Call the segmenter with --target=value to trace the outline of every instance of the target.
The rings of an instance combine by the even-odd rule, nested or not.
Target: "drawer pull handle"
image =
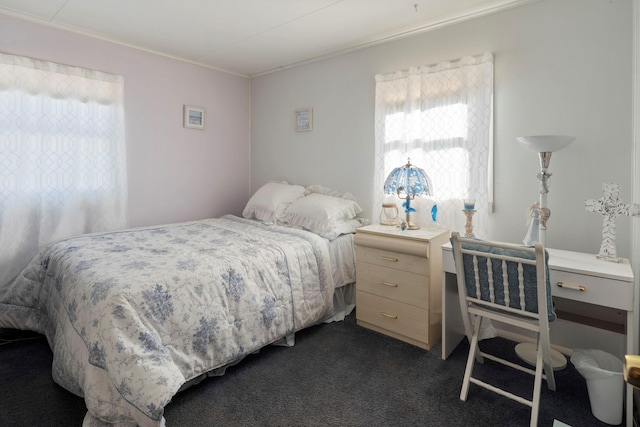
[[[390,257],[384,256],[382,256],[382,259],[386,261],[394,262],[398,262],[398,260],[399,259]]]
[[[586,292],[586,287],[582,285],[578,285],[561,282],[557,282],[557,286],[561,288],[565,288],[582,292]]]
[[[399,317],[396,315],[389,314],[385,312],[381,312],[382,315],[389,318],[396,319]]]
[[[386,286],[393,287],[398,287],[398,284],[388,282],[384,281],[381,282],[381,283]]]

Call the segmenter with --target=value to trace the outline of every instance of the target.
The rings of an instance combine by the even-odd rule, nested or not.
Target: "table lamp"
[[[406,218],[405,223],[400,227],[412,230],[421,228],[416,224],[411,221],[410,216],[411,212],[415,212],[415,209],[410,206],[411,202],[416,196],[423,195],[432,195],[432,184],[430,179],[423,169],[416,167],[410,163],[409,158],[407,164],[403,166],[394,168],[387,178],[384,184],[384,191],[387,195],[395,193],[399,198],[405,200],[402,205],[405,209]]]

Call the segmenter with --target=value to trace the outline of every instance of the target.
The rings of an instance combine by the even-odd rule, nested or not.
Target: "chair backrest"
[[[541,243],[536,243],[534,247],[528,247],[505,243],[485,241],[460,237],[458,232],[453,232],[451,239],[458,279],[458,291],[467,303],[533,320],[539,319],[542,325],[547,325],[556,318],[552,305],[548,266],[548,254]]]

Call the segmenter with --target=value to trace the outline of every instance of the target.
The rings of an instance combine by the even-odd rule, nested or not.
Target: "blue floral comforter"
[[[204,373],[235,361],[280,338],[319,321],[332,311],[333,284],[327,242],[313,233],[277,226],[270,226],[232,216],[163,226],[81,236],[57,242],[44,248],[14,282],[0,290],[0,327],[31,329],[45,334],[54,353],[53,377],[61,386],[85,398],[88,410],[85,425],[158,426],[164,424],[163,409],[182,385]]]

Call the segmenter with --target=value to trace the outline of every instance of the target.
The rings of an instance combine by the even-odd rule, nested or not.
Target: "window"
[[[467,57],[454,61],[376,76],[376,121],[375,125],[376,149],[374,200],[374,209],[379,209],[383,201],[400,201],[382,193],[384,181],[393,168],[404,165],[409,157],[412,164],[425,170],[431,179],[434,187],[434,195],[428,200],[417,200],[414,204],[419,225],[430,221],[431,204],[436,204],[438,208],[437,221],[450,229],[462,229],[466,219],[461,212],[463,198],[475,198],[477,212],[474,218],[474,231],[478,236],[486,235],[488,213],[492,207],[492,134],[493,57],[488,53],[474,57]],[[378,217],[375,211],[372,217]]]
[[[55,240],[78,234],[122,228],[127,225],[126,206],[126,165],[123,110],[123,77],[104,73],[11,55],[0,54],[0,286],[16,276],[41,246]]]

